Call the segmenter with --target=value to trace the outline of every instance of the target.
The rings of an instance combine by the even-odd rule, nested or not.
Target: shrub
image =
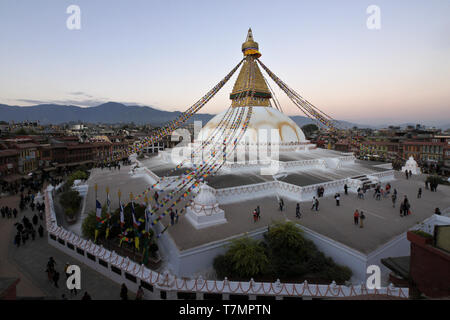
[[[87,180],[89,176],[89,174],[85,171],[78,170],[69,175],[69,176],[66,182],[66,188],[69,188],[73,186],[73,182],[76,180]]]
[[[65,211],[65,213],[69,216],[73,218],[80,208],[81,201],[82,199],[78,192],[79,191],[72,190],[68,190],[70,191],[63,192],[60,197],[59,201]]]
[[[264,249],[260,244],[259,241],[249,238],[241,238],[232,241],[226,254],[226,260],[229,264],[229,267],[231,272],[230,277],[247,278],[256,276],[262,274],[265,270],[268,263],[269,262]]]
[[[217,275],[220,278],[228,277],[233,278],[247,278],[259,276],[268,277],[274,280],[278,278],[290,281],[294,278],[299,279],[303,279],[308,276],[330,282],[334,280],[338,283],[342,283],[350,279],[352,275],[352,271],[347,267],[336,264],[331,258],[327,257],[321,252],[317,248],[313,242],[304,238],[301,230],[294,223],[290,222],[282,223],[278,222],[274,226],[270,227],[268,232],[264,236],[265,242],[259,242],[255,240],[247,238],[243,238],[233,241],[225,255],[220,255],[215,258],[213,265]]]
[[[75,218],[73,217],[77,214],[76,213],[73,208],[68,207],[70,208],[65,209],[65,213],[68,217],[73,218]]]
[[[95,236],[95,231],[97,224],[96,215],[94,211],[90,211],[92,212],[89,212],[87,217],[83,220],[82,227],[82,233],[85,238],[88,238],[93,239]]]
[[[223,279],[226,277],[230,277],[232,276],[231,261],[230,262],[226,255],[220,255],[216,256],[213,262],[213,266],[216,272],[218,278]]]
[[[413,230],[412,232],[416,234],[425,238],[433,238],[433,235],[430,234],[421,230]]]

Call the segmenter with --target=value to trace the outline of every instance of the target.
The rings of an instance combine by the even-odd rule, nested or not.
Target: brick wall
[[[419,291],[430,297],[434,298],[450,296],[450,254],[447,253],[430,245],[424,245],[412,242],[411,243],[410,275]]]

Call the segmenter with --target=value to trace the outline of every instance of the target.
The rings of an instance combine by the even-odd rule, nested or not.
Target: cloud
[[[100,100],[98,99],[85,99],[77,100],[73,99],[51,100],[46,100],[24,99],[16,99],[16,101],[20,102],[24,102],[28,104],[50,104],[69,105],[73,105],[83,107],[90,107],[99,105],[104,103],[108,101],[105,99]]]
[[[93,98],[93,96],[84,92],[80,91],[76,91],[78,92],[70,92],[67,94],[78,96],[82,96],[90,98]]]
[[[73,98],[65,99],[44,100],[30,99],[15,99],[16,102],[20,102],[25,103],[29,105],[54,104],[61,105],[70,105],[82,107],[86,108],[87,107],[91,107],[100,105],[111,101],[110,99],[104,98],[95,98],[82,92],[74,92],[70,95],[80,96],[80,99]],[[113,102],[121,103],[127,106],[133,106],[148,107],[148,105],[133,101],[115,101]],[[155,108],[154,105],[150,107]],[[163,109],[157,108],[161,110]]]

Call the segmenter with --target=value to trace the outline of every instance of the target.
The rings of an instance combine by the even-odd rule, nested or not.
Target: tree
[[[309,275],[314,275],[326,281],[335,281],[339,283],[349,280],[352,274],[351,269],[336,264],[331,258],[327,257],[320,251],[317,248],[313,242],[304,238],[303,231],[296,226],[293,222],[279,222],[272,226],[265,236],[268,246],[268,256],[272,266],[273,277],[298,277],[303,277]]]
[[[318,250],[314,243],[303,236],[303,231],[292,222],[276,222],[264,236],[265,241],[261,242],[250,238],[243,238],[233,241],[225,254],[217,256],[214,260],[214,268],[219,278],[227,277],[241,280],[260,277],[285,280],[290,281],[294,279],[318,278],[325,282],[335,281],[340,284],[351,278],[352,273],[349,268],[338,265],[331,259]]]
[[[265,237],[269,250],[268,249],[270,261],[273,265],[273,270],[274,274],[282,274],[288,276],[302,275],[307,272],[306,265],[308,258],[311,245],[307,244],[306,239],[303,238],[302,231],[292,222],[287,222],[285,223],[279,222],[272,226],[271,226]]]
[[[69,190],[61,194],[60,199],[60,203],[64,209],[66,214],[70,217],[73,218],[79,210],[82,198],[80,196],[78,191],[73,190]]]
[[[21,128],[16,131],[15,132],[16,135],[27,135],[28,133],[28,131],[26,129],[22,128]]]
[[[250,238],[241,238],[232,241],[225,255],[216,257],[214,265],[219,267],[218,271],[216,267],[216,272],[221,276],[244,278],[248,278],[263,274],[265,271],[269,261],[265,253],[264,247],[259,243],[261,242]],[[228,274],[221,274],[219,274],[224,272],[231,272]]]
[[[82,233],[85,238],[93,239],[95,235],[95,231],[97,224],[96,215],[94,211],[90,211],[88,215],[83,221],[82,226]]]
[[[314,124],[308,124],[301,127],[302,130],[306,136],[309,136],[316,131],[320,129]]]

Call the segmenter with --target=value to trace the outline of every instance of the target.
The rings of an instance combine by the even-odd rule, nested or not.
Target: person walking
[[[341,194],[337,193],[335,194],[336,206],[340,206],[340,195]]]
[[[68,261],[64,267],[64,272],[66,276],[66,279],[68,279],[71,274],[68,272],[68,267],[69,269],[70,263],[69,265]]]
[[[405,194],[404,201],[404,216],[408,215],[410,211],[410,204],[408,199],[406,195]]]
[[[280,208],[282,212],[284,208],[284,202],[282,198],[280,198]]]
[[[359,211],[356,209],[354,213],[354,224],[357,225],[358,225],[359,221]]]
[[[128,290],[124,282],[121,287],[120,296],[121,300],[128,300]]]
[[[255,224],[258,220],[257,210],[255,209],[254,208],[252,215],[253,213],[253,218]]]
[[[37,225],[38,223],[38,217],[35,213],[32,218],[32,221],[34,225]]]
[[[60,275],[58,271],[55,271],[53,275],[53,281],[55,285],[56,288],[59,288],[58,283]]]
[[[42,238],[44,233],[44,230],[41,224],[38,229],[38,231],[40,238]]]
[[[297,203],[296,208],[296,218],[301,218],[300,205],[301,204]]]
[[[422,189],[419,187],[418,191],[417,198],[421,198],[422,193]]]
[[[315,211],[318,211],[319,203],[319,201],[316,197],[315,202]]]
[[[257,218],[259,222],[261,216],[260,213],[260,206],[258,205],[256,209],[257,214]]]
[[[53,269],[49,268],[48,264],[47,267],[48,268],[44,271],[46,272],[48,277],[48,281],[51,282],[53,281]]]
[[[18,246],[16,247],[20,247],[21,237],[19,232],[18,232],[15,237],[14,240],[15,238],[14,243]]]
[[[408,170],[405,170],[406,179],[408,179]]]
[[[136,295],[135,301],[136,300],[143,300],[144,294],[144,293],[143,289],[141,285],[139,285]]]
[[[316,197],[314,196],[312,201],[312,205],[311,210],[314,210],[315,209],[316,201]]]
[[[170,215],[171,225],[174,225],[175,214],[171,208],[170,210]]]
[[[344,186],[345,195],[348,195],[348,187],[346,183]]]
[[[92,300],[91,296],[87,293],[89,292],[85,292],[81,300]]]
[[[395,207],[395,205],[397,197],[396,193],[393,193],[391,197],[392,199],[392,203],[394,209]]]
[[[365,214],[364,216],[363,211],[361,211],[359,219],[360,219],[360,228],[363,228],[363,221],[365,218]]]

